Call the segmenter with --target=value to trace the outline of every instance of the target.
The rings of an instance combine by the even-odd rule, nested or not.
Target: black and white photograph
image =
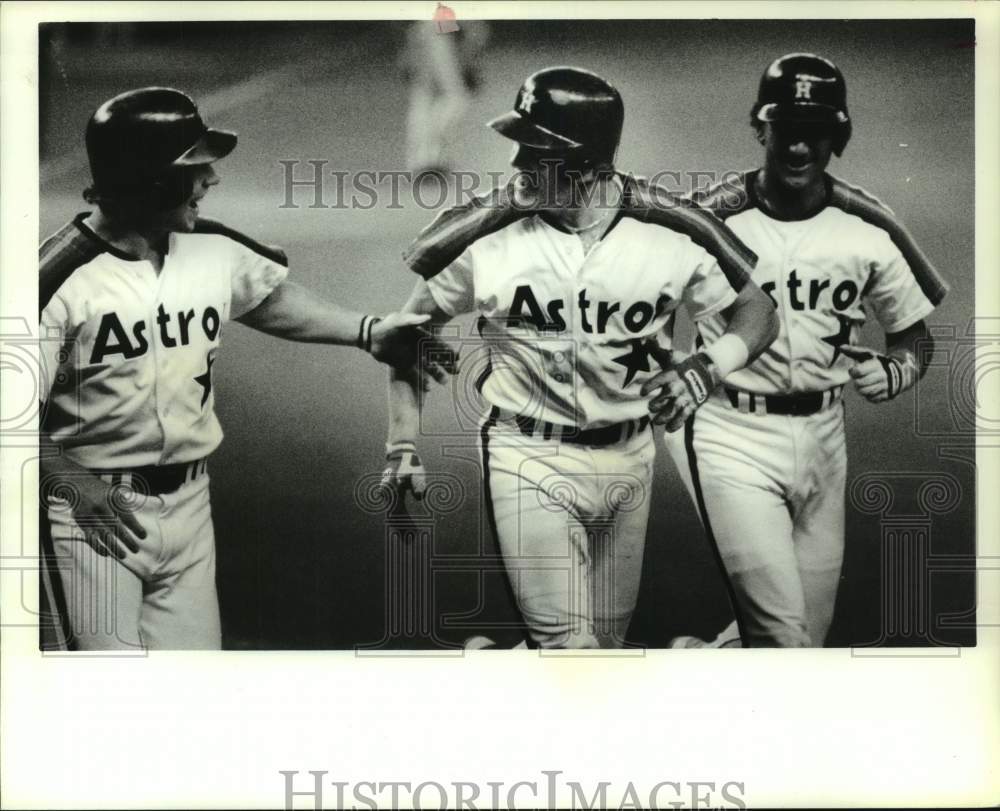
[[[282,707],[221,710],[207,736],[268,715],[276,742],[314,712],[319,723],[284,760],[252,748],[264,772],[246,776],[228,759],[203,797],[131,786],[38,791],[53,807],[210,807],[717,807],[1000,802],[988,741],[996,746],[996,443],[1000,306],[996,296],[996,161],[996,64],[997,6],[851,3],[851,20],[786,4],[711,5],[415,3],[268,7],[251,4],[144,4],[133,13],[17,3],[18,69],[34,78],[4,97],[3,411],[5,652],[38,670],[36,702],[85,669],[107,689],[147,678],[189,694],[202,673],[213,687],[187,703],[158,690],[140,727],[179,706],[185,714],[227,684],[280,684]],[[845,754],[848,772],[897,739],[919,748],[906,763],[935,762],[942,773],[906,777],[902,751],[884,764],[895,776],[839,781],[782,734],[783,717],[822,737],[831,728],[790,708],[830,718],[835,704],[877,726],[865,706],[910,723]],[[690,704],[699,760],[676,743],[642,750],[640,769],[595,764],[581,737],[587,701],[617,736],[629,724],[649,741],[683,729],[686,710],[679,679],[706,692]],[[407,751],[428,735],[398,712],[433,718],[451,681],[486,720],[462,716],[463,773]],[[947,753],[973,715],[960,700],[936,734],[934,711],[893,705],[897,665],[916,680],[950,679],[944,696],[981,689],[979,728],[952,762]],[[786,772],[707,744],[729,715],[809,767]],[[519,767],[475,758],[508,706],[530,725],[533,739]],[[364,745],[308,752],[305,741],[336,734],[349,704]],[[780,708],[760,729],[740,691],[756,683]],[[375,685],[422,684],[440,669],[433,697],[388,699]],[[24,212],[11,202],[13,170],[28,173],[21,195],[38,199]],[[383,722],[410,738],[407,747],[377,737]],[[13,807],[39,807],[19,779]],[[311,710],[307,696],[329,679],[330,692]],[[559,682],[568,685],[554,706],[539,699]],[[553,757],[528,757],[554,734]],[[86,784],[85,757],[68,771]],[[7,148],[12,126],[25,152]]]

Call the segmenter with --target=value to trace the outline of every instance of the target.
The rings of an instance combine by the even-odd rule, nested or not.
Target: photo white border
[[[948,658],[857,658],[848,650],[784,651],[652,651],[640,658],[542,659],[531,653],[483,653],[465,658],[358,658],[350,653],[159,653],[131,659],[41,657],[34,628],[3,628],[0,670],[0,772],[4,808],[278,807],[284,798],[280,770],[327,770],[327,781],[542,781],[542,770],[563,770],[563,779],[649,786],[664,780],[743,781],[749,806],[917,806],[996,805],[1000,798],[1000,550],[997,493],[1000,446],[978,449],[979,645]],[[436,3],[47,3],[5,2],[0,10],[0,112],[2,124],[0,298],[3,318],[22,317],[35,330],[38,215],[37,24],[42,21],[249,19],[314,19],[430,19]],[[455,2],[457,18],[573,17],[770,18],[976,18],[976,307],[980,317],[1000,317],[998,213],[998,4],[958,2],[576,3]],[[0,450],[1,617],[23,613],[11,561],[23,559],[19,535],[32,532],[35,509],[22,510],[21,467],[30,452],[5,445]],[[5,410],[22,401],[25,388],[4,376]]]

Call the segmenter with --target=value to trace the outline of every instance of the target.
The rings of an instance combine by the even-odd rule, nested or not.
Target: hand
[[[73,511],[74,517],[84,533],[84,539],[101,556],[113,555],[120,560],[125,558],[127,550],[135,553],[140,549],[137,539],[145,539],[147,534],[132,511],[115,496],[113,487],[90,473],[62,480],[64,486],[73,487],[77,493],[77,499]]]
[[[426,472],[417,454],[415,444],[409,441],[387,444],[387,466],[383,471],[380,483],[382,487],[393,491],[398,495],[400,504],[404,502],[406,492],[410,491],[418,501],[421,500],[426,489]]]
[[[641,390],[642,396],[647,396],[659,387],[660,393],[651,400],[648,407],[654,424],[664,424],[668,432],[676,432],[705,401],[720,381],[715,365],[703,351],[687,357],[661,347],[652,340],[646,344],[650,353],[657,361],[663,370],[644,384]]]
[[[376,360],[399,369],[411,368],[415,366],[432,377],[439,383],[445,383],[449,374],[455,374],[457,370],[458,353],[423,325],[430,319],[429,315],[395,312],[376,322],[371,329],[369,351]],[[421,377],[426,380],[426,375]]]
[[[885,355],[867,347],[856,345],[840,345],[841,353],[855,361],[848,371],[858,392],[870,402],[877,403],[884,402],[894,398],[902,391],[912,386],[916,379],[916,364],[910,352],[901,359],[894,356]]]

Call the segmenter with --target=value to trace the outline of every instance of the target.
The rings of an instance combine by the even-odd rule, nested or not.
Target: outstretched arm
[[[376,359],[391,366],[407,367],[416,364],[417,342],[428,336],[418,326],[429,321],[429,315],[393,313],[381,319],[345,308],[325,300],[298,284],[285,280],[272,291],[269,296],[256,307],[238,318],[239,322],[270,335],[294,341],[358,347],[370,352]],[[441,383],[445,379],[449,364],[428,360],[424,365],[428,372]]]

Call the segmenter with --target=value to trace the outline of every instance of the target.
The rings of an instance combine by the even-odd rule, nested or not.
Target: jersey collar
[[[90,216],[90,212],[81,212],[74,217],[73,224],[84,237],[95,243],[105,252],[109,253],[119,259],[130,262],[139,262],[145,261],[118,248],[100,236],[87,225],[84,221]]]
[[[777,221],[792,222],[809,220],[816,216],[829,206],[833,192],[833,182],[829,174],[825,173],[823,177],[825,191],[824,198],[820,206],[802,216],[783,216],[771,210],[757,192],[757,181],[761,170],[757,169],[745,175],[745,188],[751,208],[757,208],[768,217]]]
[[[627,177],[615,171],[614,178],[617,183],[620,192],[618,206],[609,224],[598,242],[603,241],[611,232],[622,218],[624,213],[624,204],[626,193],[626,185]],[[537,215],[545,224],[565,234],[575,236],[576,234],[568,229],[553,218],[546,216],[546,212],[540,211]]]

